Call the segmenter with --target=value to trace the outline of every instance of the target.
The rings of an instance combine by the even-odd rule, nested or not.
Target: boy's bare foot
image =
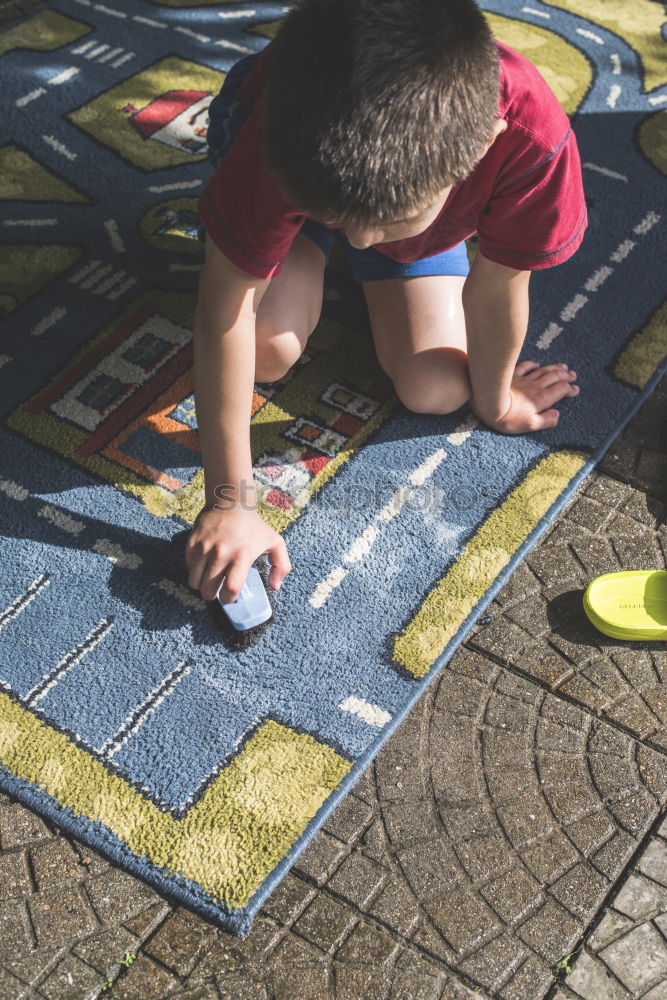
[[[554,427],[557,423],[560,415],[554,404],[564,398],[576,396],[580,391],[579,386],[572,384],[577,377],[576,373],[563,363],[541,366],[535,361],[523,361],[516,365],[510,388],[510,404],[502,416],[494,421],[484,420],[487,425],[500,432],[510,434],[520,434]],[[469,405],[475,411],[471,400]]]

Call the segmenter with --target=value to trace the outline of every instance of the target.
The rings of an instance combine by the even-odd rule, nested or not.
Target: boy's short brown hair
[[[305,213],[342,222],[366,225],[387,224],[418,212],[443,189],[466,178],[483,154],[497,118],[499,89],[499,55],[488,24],[474,0],[300,0],[280,25],[268,71],[264,116],[264,144],[268,164],[288,198]]]

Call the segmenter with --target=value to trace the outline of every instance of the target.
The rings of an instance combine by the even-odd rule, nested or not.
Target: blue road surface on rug
[[[129,871],[237,934],[245,936],[258,909],[465,637],[482,612],[665,373],[665,173],[667,169],[667,98],[662,5],[646,0],[608,6],[601,0],[485,2],[494,33],[537,63],[571,117],[581,152],[590,223],[582,247],[569,262],[531,278],[531,321],[521,360],[564,361],[578,373],[580,396],[563,401],[555,429],[516,437],[493,433],[464,408],[447,416],[414,414],[400,405],[375,356],[359,289],[339,258],[327,269],[324,316],[299,361],[279,383],[255,386],[250,434],[262,516],[285,537],[294,569],[273,599],[274,620],[249,649],[231,649],[205,602],[187,584],[182,551],[204,493],[192,388],[191,321],[202,251],[197,236],[197,196],[210,171],[205,150],[208,105],[236,59],[266,46],[285,11],[279,3],[214,3],[58,0],[0,33],[0,68],[4,97],[0,142],[3,336],[0,506],[4,525],[0,582],[0,787]]]

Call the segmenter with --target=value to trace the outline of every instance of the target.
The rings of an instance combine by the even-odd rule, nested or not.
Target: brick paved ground
[[[156,893],[11,799],[0,794],[0,1000],[93,1000],[154,1000],[173,996],[191,1000],[667,1000],[667,650],[663,643],[618,643],[595,632],[583,615],[580,599],[589,579],[619,568],[666,568],[667,536],[663,505],[667,500],[667,385],[665,379],[541,543],[522,564],[437,680],[267,903],[244,943]],[[0,1],[0,23],[40,5],[27,0]]]

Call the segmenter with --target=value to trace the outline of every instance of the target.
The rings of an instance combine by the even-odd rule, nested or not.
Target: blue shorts
[[[359,282],[432,275],[465,276],[470,272],[465,241],[446,251],[408,263],[401,263],[372,248],[360,250],[353,247],[341,232],[307,218],[299,231],[319,247],[328,261],[333,244],[337,241],[350,261],[354,278]],[[216,168],[225,155],[244,123],[248,109],[235,99],[236,91],[251,68],[258,52],[244,57],[232,66],[218,95],[214,98],[209,107],[209,123],[207,135],[209,161]]]

